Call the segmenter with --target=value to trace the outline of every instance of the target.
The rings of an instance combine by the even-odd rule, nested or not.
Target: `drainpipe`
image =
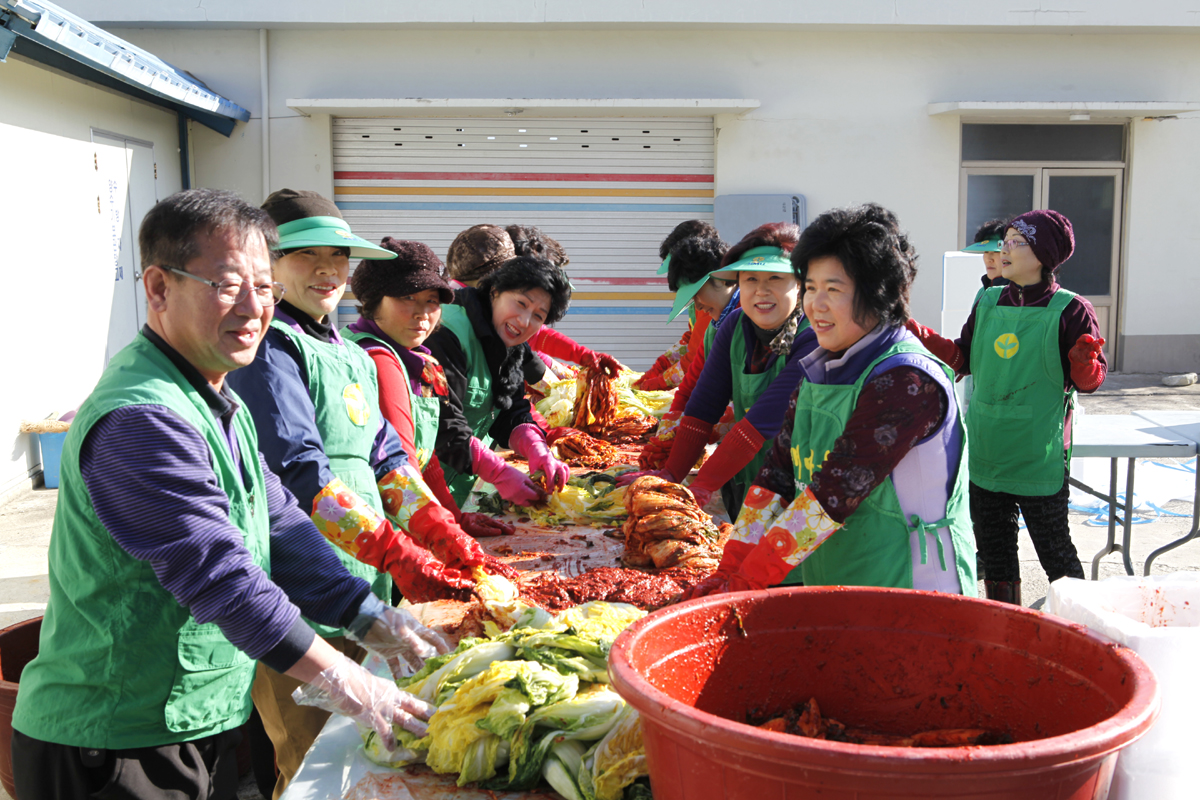
[[[262,191],[264,200],[270,192],[270,139],[268,77],[268,29],[259,29],[260,69],[261,116],[262,138]]]
[[[190,148],[188,119],[181,110],[177,114],[181,177],[181,190],[187,190],[192,188],[190,170]]]

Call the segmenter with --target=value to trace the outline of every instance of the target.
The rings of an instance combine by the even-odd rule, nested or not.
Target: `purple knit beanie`
[[[1045,269],[1054,270],[1071,257],[1075,243],[1072,224],[1066,217],[1054,210],[1034,210],[1015,217],[1008,224],[1008,228],[1016,230],[1029,244],[1034,255]]]

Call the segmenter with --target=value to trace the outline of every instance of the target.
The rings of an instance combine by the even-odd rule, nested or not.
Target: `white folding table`
[[[1200,410],[1188,409],[1151,409],[1134,411],[1133,414],[1165,429],[1169,430],[1173,435],[1185,438],[1200,446]],[[1144,569],[1144,574],[1149,576],[1152,562],[1155,558],[1192,540],[1200,533],[1200,465],[1198,465],[1195,493],[1193,497],[1193,521],[1191,529],[1186,535],[1155,550],[1146,558]]]
[[[1092,580],[1098,579],[1099,562],[1105,556],[1116,551],[1121,552],[1127,574],[1134,575],[1130,552],[1135,467],[1137,458],[1185,458],[1197,453],[1197,441],[1163,427],[1157,422],[1141,416],[1127,415],[1084,415],[1074,419],[1072,457],[1102,457],[1110,459],[1110,480],[1108,494],[1103,494],[1072,477],[1069,484],[1109,503],[1108,537],[1106,546],[1092,560]],[[1121,503],[1117,497],[1119,458],[1127,458],[1126,503]],[[1122,544],[1115,542],[1117,510],[1124,511]],[[1147,575],[1151,558],[1164,550],[1178,546],[1197,533],[1194,525],[1192,535],[1157,551],[1146,562]]]

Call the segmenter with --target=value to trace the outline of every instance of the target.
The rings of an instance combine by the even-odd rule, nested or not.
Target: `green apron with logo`
[[[200,624],[162,587],[150,563],[130,556],[111,536],[96,515],[79,467],[80,448],[94,424],[113,410],[130,405],[155,405],[170,409],[205,438],[212,457],[213,477],[229,499],[229,522],[238,529],[255,564],[269,573],[269,517],[253,419],[243,407],[234,414],[233,425],[241,458],[240,468],[230,452],[222,427],[205,402],[163,352],[141,334],[112,360],[72,424],[62,450],[62,477],[49,552],[50,599],[41,628],[39,654],[23,671],[12,725],[24,734],[47,742],[98,749],[122,749],[158,746],[206,737],[240,726],[249,718],[255,662],[235,647],[214,623]]]
[[[741,324],[742,319],[748,319],[744,315],[732,320],[739,326],[732,336],[730,351],[732,402],[735,422],[742,420],[754,404],[786,366],[786,356],[777,356],[772,364],[763,373],[753,374],[746,372],[747,355],[746,340]],[[763,465],[770,445],[769,441],[733,479],[739,499],[743,498]],[[807,325],[807,320],[802,324]]]
[[[920,520],[915,514],[906,519],[890,476],[874,489],[837,531],[784,579],[783,584],[826,585],[850,585],[913,588],[913,567],[910,541],[913,531],[920,531],[922,557],[936,560],[946,569],[956,569],[963,595],[977,595],[974,561],[975,548],[969,513],[966,470],[962,468],[967,446],[964,433],[963,450],[954,486],[947,504],[945,517],[938,520]],[[854,385],[833,385],[802,382],[797,402],[791,452],[797,483],[807,485],[847,426],[864,385],[872,370],[885,359],[903,353],[929,354],[918,342],[902,341],[895,344],[865,368]],[[936,529],[949,527],[954,553],[945,553]],[[936,552],[927,552],[924,531],[932,532],[937,543]],[[943,366],[951,384],[954,375]]]
[[[304,360],[308,390],[315,409],[315,422],[331,472],[382,516],[385,512],[370,459],[378,427],[378,389],[374,363],[361,347],[326,342],[296,331],[278,318],[270,325],[285,336],[296,346]],[[329,541],[330,546],[350,573],[369,582],[374,593],[386,603],[391,603],[391,577],[361,562]],[[345,631],[305,619],[324,638],[343,636]]]
[[[490,447],[493,441],[489,433],[499,411],[494,407],[491,372],[481,343],[475,333],[464,307],[453,305],[443,305],[442,325],[456,336],[467,360],[467,381],[466,396],[460,398],[464,415],[476,438],[486,447]],[[448,486],[455,501],[461,507],[467,499],[477,477],[470,473],[460,473],[448,465],[442,464]]]
[[[437,396],[421,397],[413,394],[406,366],[394,347],[370,333],[350,331],[347,327],[341,330],[343,338],[361,345],[364,341],[386,348],[396,357],[408,394],[414,429],[414,442],[417,452],[418,468],[423,471],[433,456],[437,435],[440,412],[440,402]]]
[[[1059,347],[1060,314],[1076,295],[1060,287],[1045,308],[997,306],[1003,287],[989,289],[977,305],[970,366],[976,380],[966,420],[972,441],[970,468],[971,481],[987,490],[1027,496],[1046,496],[1061,491],[1065,475],[1065,403],[1073,400],[1073,392],[1066,392]]]

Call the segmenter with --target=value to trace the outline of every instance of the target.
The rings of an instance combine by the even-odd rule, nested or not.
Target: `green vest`
[[[975,379],[966,421],[972,437],[970,468],[972,482],[987,490],[1027,496],[1046,496],[1061,491],[1065,475],[1065,403],[1071,401],[1073,393],[1066,393],[1059,346],[1060,315],[1076,295],[1060,287],[1045,308],[997,306],[1003,287],[989,289],[978,303],[969,363]]]
[[[426,397],[415,396],[411,391],[411,384],[404,361],[394,347],[370,333],[351,331],[348,327],[341,330],[343,338],[363,346],[364,342],[384,347],[394,355],[399,364],[405,388],[409,391],[409,401],[414,428],[414,443],[417,450],[418,467],[423,471],[431,459],[435,448],[440,412],[440,402],[436,396]]]
[[[255,662],[234,646],[214,623],[201,625],[161,586],[150,563],[134,558],[116,543],[97,517],[80,472],[79,451],[93,424],[112,411],[131,404],[167,407],[204,436],[212,456],[213,477],[230,500],[230,523],[243,533],[246,546],[256,564],[269,573],[269,521],[255,429],[248,411],[239,408],[232,419],[243,464],[238,470],[221,427],[204,400],[158,347],[140,334],[112,360],[72,424],[63,446],[61,481],[49,552],[50,598],[41,630],[39,654],[22,672],[12,725],[27,736],[58,744],[101,749],[153,747],[205,737],[240,726],[249,718]]]
[[[825,585],[850,585],[913,588],[913,568],[910,537],[917,527],[932,529],[949,527],[954,551],[954,563],[945,566],[956,570],[963,595],[973,596],[977,593],[974,560],[974,544],[967,497],[967,479],[962,456],[943,520],[906,520],[890,476],[877,486],[846,520],[845,524],[785,578],[784,584]],[[797,483],[808,484],[852,416],[861,390],[872,370],[887,358],[902,353],[928,353],[918,342],[904,341],[896,343],[864,369],[854,385],[827,385],[803,381],[797,400],[791,452]],[[943,365],[948,385],[952,386],[953,374]],[[945,553],[927,553],[929,559],[940,559]],[[968,449],[963,435],[963,450]]]
[[[747,351],[744,332],[740,323],[745,315],[731,316],[727,324],[737,324],[737,328],[733,333],[730,346],[730,354],[732,385],[732,400],[735,422],[743,419],[753,405],[783,370],[786,364],[786,356],[777,356],[771,366],[762,373],[750,374],[746,372]],[[734,479],[737,493],[743,498],[762,466],[771,443],[767,441],[748,465],[738,472]],[[808,325],[806,317],[802,325]]]
[[[703,335],[703,354],[706,359],[711,350],[717,331],[717,324],[716,320],[711,320]]]
[[[467,360],[467,382],[466,395],[461,399],[464,415],[475,436],[486,448],[492,444],[489,432],[498,414],[493,401],[491,373],[482,345],[474,331],[465,309],[456,305],[442,305],[442,325],[456,336]],[[446,480],[452,495],[460,508],[467,499],[477,477],[469,473],[460,473],[448,465],[443,464]]]
[[[308,390],[315,409],[315,421],[332,473],[382,516],[384,511],[374,471],[369,460],[379,423],[378,388],[373,360],[358,346],[322,342],[311,336],[300,333],[279,319],[273,319],[270,326],[283,334],[296,346],[304,360]],[[390,603],[391,580],[388,575],[360,562],[330,541],[329,545],[349,572],[371,584],[372,591],[385,602]],[[305,619],[324,638],[344,635],[344,630]]]

